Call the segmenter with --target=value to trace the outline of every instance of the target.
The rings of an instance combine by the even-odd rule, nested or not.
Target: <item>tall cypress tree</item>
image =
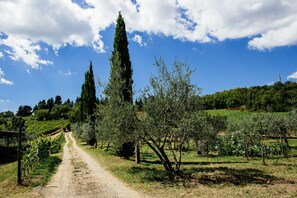
[[[133,103],[132,102],[132,86],[133,82],[132,77],[132,69],[129,52],[128,47],[128,42],[126,33],[125,24],[124,20],[121,14],[121,12],[119,12],[119,17],[118,15],[117,22],[115,31],[114,44],[114,49],[112,53],[111,61],[112,67],[116,67],[120,66],[122,68],[119,70],[121,73],[120,75],[124,82],[121,89],[122,89],[123,100],[127,102]],[[111,77],[115,75],[117,75],[112,72],[111,71]]]
[[[94,114],[96,106],[96,92],[95,87],[94,76],[92,67],[92,63],[90,60],[90,65],[89,69],[85,74],[85,81],[83,85],[82,84],[82,89],[80,101],[80,122],[85,122],[89,117],[90,125],[92,130],[88,132],[88,135],[87,140],[90,145],[94,145],[96,142],[94,125],[95,121],[95,117]]]
[[[114,48],[110,59],[111,67],[109,83],[106,90],[105,89],[108,100],[110,106],[111,105],[110,111],[112,111],[111,113],[116,116],[116,112],[123,112],[128,105],[132,105],[132,86],[133,82],[132,77],[132,69],[128,47],[128,42],[125,27],[125,22],[120,12],[118,17],[115,31],[114,44]],[[119,132],[115,138],[118,142],[116,143],[118,147],[117,153],[121,156],[128,158],[128,157],[133,155],[134,151],[134,142],[130,140],[132,139],[131,136],[134,130],[128,130],[129,126],[126,123],[130,122],[129,117],[122,116],[124,117],[119,120],[117,119],[110,119],[110,123],[114,120],[113,126],[117,126],[115,130]],[[129,125],[133,126],[133,123],[129,123]]]
[[[90,60],[90,65],[89,69],[85,74],[85,81],[83,85],[82,84],[81,100],[80,98],[81,105],[81,109],[80,107],[81,113],[81,121],[85,121],[88,116],[92,116],[94,113],[96,106],[96,94],[94,78],[92,66],[92,62]]]

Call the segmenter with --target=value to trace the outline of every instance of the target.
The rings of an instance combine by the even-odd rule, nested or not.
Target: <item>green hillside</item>
[[[268,85],[262,86],[256,86],[248,88],[238,88],[215,93],[216,94],[207,95],[202,98],[206,109],[237,109],[253,111],[265,111],[282,112],[286,112],[292,110],[292,107],[296,107],[297,103],[297,82],[288,81],[284,83],[278,82],[269,86]]]

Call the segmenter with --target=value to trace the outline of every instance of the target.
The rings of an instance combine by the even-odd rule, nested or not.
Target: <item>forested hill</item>
[[[245,110],[258,111],[272,111],[276,112],[289,111],[297,105],[297,82],[288,81],[284,83],[278,82],[269,86],[268,85],[262,86],[256,86],[248,88],[238,88],[220,92],[211,95],[207,95],[203,97],[204,104],[206,109],[221,109],[236,108]]]

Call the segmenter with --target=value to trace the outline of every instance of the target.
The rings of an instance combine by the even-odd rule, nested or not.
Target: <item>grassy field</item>
[[[296,158],[278,158],[268,159],[266,166],[262,165],[260,158],[247,161],[244,157],[198,157],[195,152],[186,153],[183,157],[182,171],[180,176],[176,176],[175,181],[169,179],[155,155],[144,145],[141,150],[141,164],[137,164],[132,160],[125,160],[118,157],[111,151],[106,152],[102,149],[97,149],[81,144],[82,147],[117,177],[126,182],[133,188],[153,197],[297,197],[297,162]]]
[[[254,115],[260,112],[247,112],[236,110],[229,110],[223,109],[219,109],[217,110],[206,110],[209,114],[214,115],[226,116],[228,120],[229,119],[236,120],[246,116]],[[273,113],[275,114],[284,115],[284,116],[289,114],[286,112],[276,112],[278,113]],[[265,113],[267,113],[266,111]]]

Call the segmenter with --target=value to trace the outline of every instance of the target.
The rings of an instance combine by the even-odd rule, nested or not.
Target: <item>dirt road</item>
[[[122,182],[113,176],[102,167],[101,167],[99,163],[91,158],[88,154],[76,145],[76,141],[73,139],[71,131],[65,135],[66,143],[64,147],[63,160],[59,167],[57,172],[47,186],[44,187],[40,190],[44,197],[53,197],[62,198],[81,197],[85,198],[92,197],[101,197],[105,198],[114,197],[127,197],[131,198],[136,197],[142,197],[139,193],[129,188]]]

